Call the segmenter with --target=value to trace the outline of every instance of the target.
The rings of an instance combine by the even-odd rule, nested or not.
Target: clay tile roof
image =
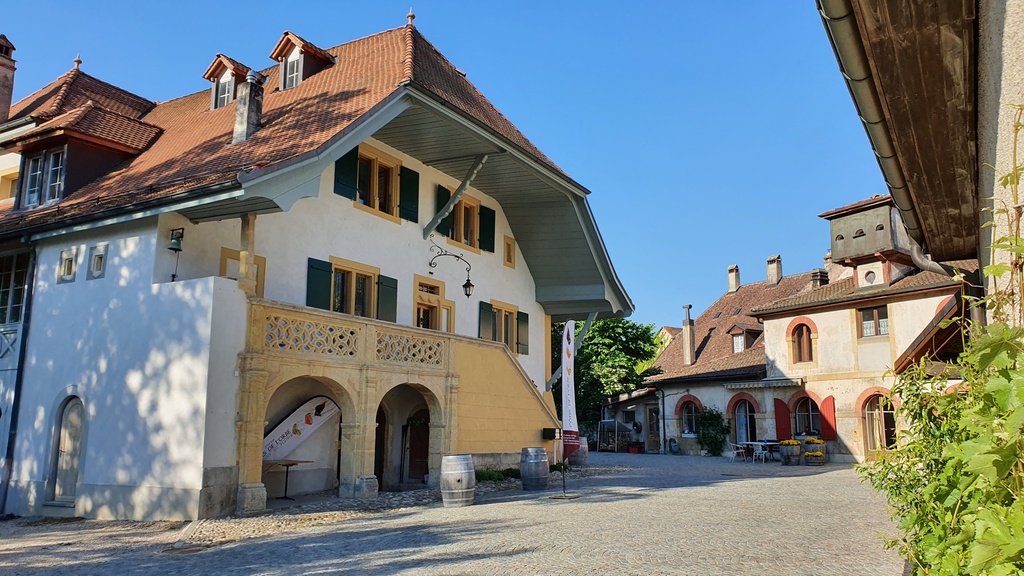
[[[665,331],[670,337],[674,338],[682,329],[681,327],[664,326],[660,329]]]
[[[0,34],[0,45],[6,46],[12,50],[16,49],[10,41],[4,34]]]
[[[409,24],[356,40],[324,51],[337,62],[302,81],[298,86],[285,90],[273,88],[279,85],[279,66],[275,65],[260,71],[266,78],[261,128],[242,144],[231,145],[235,111],[232,104],[210,111],[208,89],[155,105],[74,69],[14,107],[16,114],[40,116],[53,110],[64,112],[85,104],[89,93],[98,107],[131,118],[140,118],[163,132],[142,154],[70,194],[54,206],[16,213],[0,203],[0,236],[20,233],[29,227],[53,225],[70,218],[87,218],[183,194],[203,194],[206,188],[237,185],[238,173],[253,166],[272,166],[324,146],[405,85],[412,83],[461,111],[470,121],[508,141],[562,175],[561,171],[522,135],[464,76]]]
[[[831,220],[847,214],[858,212],[866,209],[888,204],[892,206],[893,202],[890,195],[875,195],[870,198],[824,212],[817,216],[827,220]]]
[[[928,271],[919,270],[894,282],[890,285],[882,285],[875,287],[856,288],[855,279],[851,277],[787,298],[754,309],[753,314],[763,316],[812,307],[834,305],[936,288],[961,286],[959,282],[948,276]],[[978,270],[978,262],[973,259],[943,263],[967,274],[975,274]]]
[[[289,31],[285,31],[273,50],[270,55],[270,58],[277,61],[283,60],[286,56],[291,46],[297,46],[304,52],[309,53],[325,61],[329,62],[333,62],[333,57],[329,52],[318,47],[312,43]]]
[[[100,107],[137,120],[153,109],[156,104],[120,88],[97,79],[77,69],[72,69],[45,87],[24,98],[12,106],[9,120],[15,120],[26,116],[30,116],[43,119],[50,118],[80,107],[91,101]]]
[[[219,69],[222,67],[232,71],[235,75],[244,76],[248,74],[250,68],[223,54],[218,53],[202,77],[208,80],[215,80],[219,74]]]
[[[749,348],[739,353],[733,353],[733,338],[726,332],[737,324],[750,331],[763,330],[763,326],[750,314],[751,310],[782,298],[787,298],[807,289],[810,284],[810,272],[783,277],[778,284],[770,285],[766,282],[743,285],[735,292],[725,294],[703,312],[694,322],[694,333],[696,341],[696,362],[690,366],[683,365],[683,338],[674,338],[653,365],[662,369],[663,373],[648,379],[648,383],[661,383],[678,379],[741,378],[757,378],[765,372],[765,358],[763,346],[763,334],[759,336]],[[740,314],[734,314],[738,307]]]

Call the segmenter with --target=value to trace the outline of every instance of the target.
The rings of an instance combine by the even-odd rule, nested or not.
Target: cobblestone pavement
[[[860,482],[849,465],[831,464],[821,467],[783,467],[776,463],[731,463],[725,458],[590,453],[590,475],[569,478],[567,492],[580,498],[561,501],[560,477],[554,474],[548,491],[524,492],[507,485],[482,485],[473,507],[443,508],[437,491],[421,490],[392,495],[372,501],[333,500],[309,503],[265,516],[191,523],[22,520],[0,522],[0,574],[219,574],[485,574],[625,574],[898,575],[903,567],[895,552],[883,550],[880,532],[894,533],[881,497]]]

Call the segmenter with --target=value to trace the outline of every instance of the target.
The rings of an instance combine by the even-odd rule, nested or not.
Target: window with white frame
[[[104,277],[106,264],[107,244],[98,245],[90,247],[89,256],[89,264],[87,280],[98,279]]]
[[[0,324],[6,324],[17,323],[21,321],[25,298],[29,257],[28,253],[9,255],[0,257]]]
[[[296,53],[287,59],[286,66],[284,88],[287,89],[300,85],[301,80],[300,59],[298,53]]]
[[[72,248],[61,251],[57,274],[57,284],[74,282],[76,270],[76,250]]]
[[[682,405],[680,412],[680,433],[684,435],[693,435],[697,434],[697,426],[696,415],[698,411],[696,403],[691,401],[687,401]]]
[[[860,330],[860,337],[864,338],[878,336],[889,335],[889,329],[886,305],[874,308],[864,309],[858,310]]]
[[[27,175],[23,197],[20,204],[22,208],[33,207],[59,199],[63,192],[65,176],[65,163],[66,154],[63,147],[28,157],[25,161]]]
[[[225,106],[232,101],[232,80],[229,78],[223,78],[218,81],[217,88],[217,93],[215,103],[215,108],[220,108]]]
[[[745,334],[741,333],[739,334],[733,335],[733,352],[736,353],[741,352],[745,350],[746,338]]]

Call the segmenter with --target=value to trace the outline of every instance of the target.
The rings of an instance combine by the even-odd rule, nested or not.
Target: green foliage
[[[560,473],[568,470],[568,466],[563,463],[557,463],[550,465],[549,469],[551,473]]]
[[[701,448],[712,456],[720,456],[725,442],[729,433],[729,427],[721,411],[714,406],[704,408],[695,414],[697,433],[697,441]]]
[[[507,468],[501,471],[506,478],[510,478],[521,479],[521,473],[518,468]]]
[[[658,350],[654,327],[650,324],[639,324],[625,319],[615,318],[595,321],[575,358],[575,384],[577,415],[581,430],[595,430],[600,416],[600,408],[607,397],[632,391],[641,385],[650,370],[642,374],[637,371],[637,366],[654,358]],[[557,369],[561,364],[561,341],[564,324],[560,323],[552,325],[552,368]],[[558,413],[561,418],[561,380],[553,388]],[[577,324],[577,337],[583,326],[581,322]]]
[[[475,475],[477,482],[482,482],[487,481],[498,482],[511,478],[520,479],[520,473],[519,469],[513,468],[508,468],[503,470],[484,469],[476,470]]]
[[[992,264],[983,270],[990,278],[989,295],[972,301],[990,312],[995,322],[985,327],[965,323],[964,330],[970,337],[959,359],[941,375],[929,376],[926,360],[900,375],[891,393],[901,401],[895,413],[902,425],[896,448],[886,452],[878,461],[857,467],[861,473],[877,490],[884,491],[900,530],[899,537],[887,543],[913,564],[916,574],[970,574],[1003,575],[1024,573],[1024,394],[1024,312],[1021,302],[1024,285],[1024,245],[1020,233],[1021,208],[993,210],[992,243]],[[1014,207],[1018,205],[1021,167],[1017,162],[1017,144],[1024,107],[1015,106],[1013,168],[998,181],[1010,190]],[[963,380],[956,393],[945,394],[950,378],[958,375]],[[997,227],[1006,235],[996,237]]]

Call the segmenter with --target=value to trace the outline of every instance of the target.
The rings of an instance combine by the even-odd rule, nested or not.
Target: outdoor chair
[[[753,447],[752,461],[756,462],[759,458],[763,463],[767,463],[770,453],[763,444],[755,444],[751,447]]]
[[[742,458],[740,460],[745,461],[747,455],[747,451],[745,447],[730,442],[731,462],[735,462],[735,458],[738,456]]]

